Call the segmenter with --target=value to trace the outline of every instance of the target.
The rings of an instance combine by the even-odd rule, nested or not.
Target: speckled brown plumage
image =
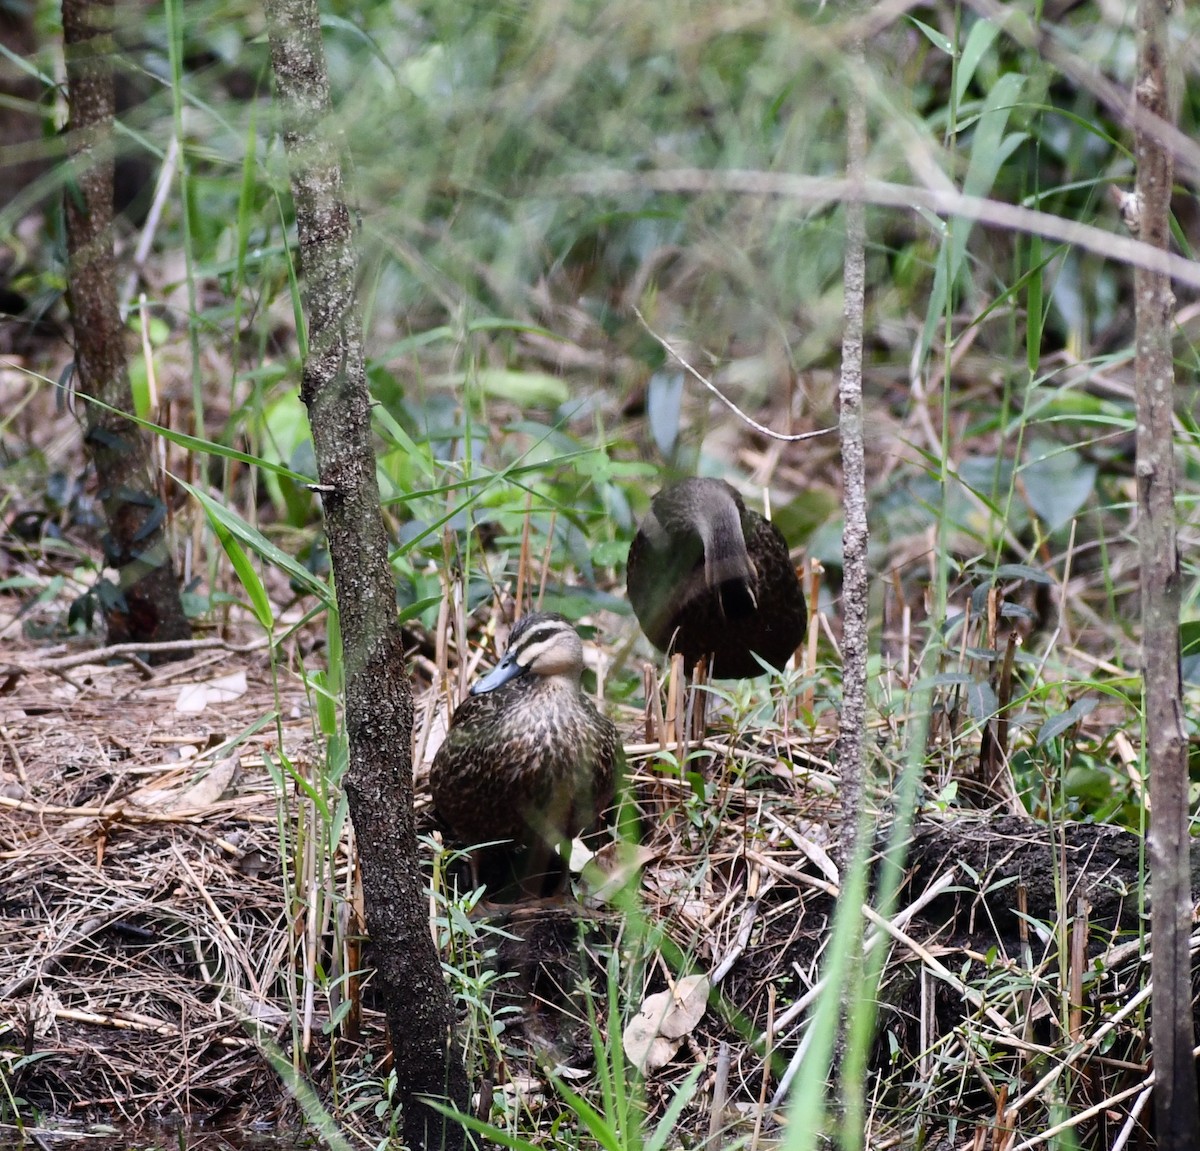
[[[563,617],[550,613],[532,613],[514,626],[503,662],[454,712],[447,735],[431,766],[430,782],[434,807],[460,846],[502,840],[511,842],[511,851],[528,853],[530,870],[545,866],[551,849],[590,827],[611,801],[622,754],[616,726],[599,712],[581,690],[582,646],[575,630]],[[512,676],[494,687],[485,686],[500,673]],[[550,674],[538,672],[544,661],[551,664]]]
[[[689,666],[704,656],[711,657],[710,670],[714,677],[741,678],[764,674],[754,652],[773,667],[782,668],[804,638],[808,617],[802,589],[780,530],[762,516],[746,508],[740,495],[726,481],[691,477],[658,493],[628,552],[627,587],[630,602],[646,636],[660,651],[681,651]]]

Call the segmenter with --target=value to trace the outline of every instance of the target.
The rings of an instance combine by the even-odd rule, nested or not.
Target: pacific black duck
[[[446,738],[431,764],[430,781],[434,807],[459,845],[507,842],[476,854],[480,876],[494,896],[516,885],[521,895],[540,895],[562,883],[564,864],[555,862],[552,852],[592,825],[611,801],[623,752],[616,728],[581,691],[583,646],[576,629],[561,615],[540,612],[526,615],[513,627],[504,657],[493,671],[474,684],[469,695],[454,712]]]
[[[775,668],[782,668],[806,635],[807,614],[803,591],[780,530],[762,516],[746,508],[739,493],[723,480],[691,477],[658,492],[629,549],[626,586],[631,604],[646,636],[659,651],[681,651],[689,666],[706,656],[713,677],[742,678],[764,674],[753,652]]]

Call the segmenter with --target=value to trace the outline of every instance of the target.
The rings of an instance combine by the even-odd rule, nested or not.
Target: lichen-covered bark
[[[852,871],[863,827],[868,639],[868,547],[862,381],[865,295],[865,204],[856,196],[845,203],[846,238],[843,276],[844,322],[839,390],[839,424],[843,475],[842,700],[837,747],[842,810],[837,859],[844,891],[853,889]],[[840,1119],[845,1147],[861,1148],[865,1126],[865,1059],[870,1046],[864,1035],[856,1043],[855,1034],[873,1024],[874,993],[863,997],[864,964],[861,955],[862,919],[855,923],[856,942],[850,946],[850,964],[843,976],[843,1020],[834,1050],[840,1078]],[[865,102],[860,92],[852,90],[846,93],[847,177],[857,185],[864,179],[868,143]],[[864,45],[856,39],[848,55],[854,67],[864,67]]]
[[[336,588],[345,663],[345,703],[350,762],[345,780],[359,850],[368,927],[392,1041],[406,1144],[413,1148],[462,1147],[463,1130],[420,1102],[419,1096],[440,1097],[466,1109],[468,1084],[452,1035],[453,1018],[449,994],[429,931],[428,906],[420,871],[413,813],[411,746],[413,712],[376,477],[370,429],[370,404],[363,359],[361,320],[355,293],[356,258],[350,216],[343,198],[339,151],[327,135],[330,106],[328,80],[315,0],[270,0],[267,6],[273,69],[285,116],[285,142],[290,161],[309,345],[300,394],[309,411]]]
[[[70,110],[68,141],[73,177],[64,197],[70,267],[69,296],[75,339],[75,363],[82,394],[101,403],[85,403],[85,444],[96,470],[108,530],[104,540],[106,566],[117,569],[120,595],[100,597],[110,643],[172,641],[190,637],[165,533],[166,511],[156,485],[146,436],[124,413],[134,410],[124,345],[125,333],[118,309],[112,238],[113,206],[113,120],[114,112],[112,0],[63,0],[63,23]]]
[[[1192,924],[1187,742],[1183,724],[1179,626],[1181,599],[1175,518],[1175,480],[1173,426],[1175,387],[1171,337],[1175,301],[1169,276],[1142,268],[1135,270],[1138,520],[1141,578],[1145,717],[1151,805],[1149,845],[1152,886],[1152,1037],[1155,1073],[1156,1140],[1161,1151],[1195,1151],[1200,1141],[1191,1004],[1192,994],[1189,941]],[[1168,248],[1173,159],[1161,136],[1143,116],[1135,131],[1140,239],[1164,251]],[[1140,0],[1138,69],[1135,97],[1142,110],[1164,120],[1170,106],[1167,90],[1167,0]]]
[[[842,640],[843,665],[842,704],[838,738],[838,761],[841,780],[842,822],[839,839],[839,866],[848,867],[854,854],[863,803],[865,765],[868,577],[867,569],[868,533],[863,429],[862,384],[865,292],[865,205],[857,198],[845,203],[846,245],[844,264],[844,324],[839,392],[839,422],[843,475],[843,617]],[[847,100],[847,175],[852,182],[864,179],[867,144],[866,113],[861,94],[854,93]],[[861,41],[855,45],[853,57],[857,64],[864,58]]]

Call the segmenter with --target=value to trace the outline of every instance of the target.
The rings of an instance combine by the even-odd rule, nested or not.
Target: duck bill
[[[473,684],[469,691],[471,695],[482,694],[495,689],[525,673],[527,669],[518,663],[515,658],[506,656],[499,664],[489,673]]]

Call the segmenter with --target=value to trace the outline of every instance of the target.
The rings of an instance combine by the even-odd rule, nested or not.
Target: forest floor
[[[338,802],[336,745],[311,674],[324,663],[316,632],[303,625],[275,649],[236,626],[200,640],[184,661],[152,666],[63,631],[72,595],[96,576],[78,423],[20,372],[0,370],[0,397],[21,450],[4,473],[6,531],[0,556],[0,1085],[51,1122],[202,1120],[243,1130],[299,1117],[285,1068],[300,1067],[343,1125],[363,1135],[388,1116],[386,1037],[357,941],[353,839]],[[943,446],[935,400],[912,399],[900,372],[876,376],[869,431],[882,669],[872,684],[870,822],[882,851],[895,818],[894,792],[911,754],[909,703],[921,677],[936,677],[916,821],[905,842],[904,881],[894,906],[867,916],[867,948],[886,952],[867,1092],[872,1148],[1031,1149],[1072,1130],[1083,1144],[1115,1149],[1145,1141],[1151,1088],[1142,839],[1116,826],[1140,794],[1130,609],[1138,564],[1123,513],[1134,495],[1126,442],[1098,468],[1080,451],[1069,458],[1101,494],[1093,538],[1052,543],[963,486],[939,542],[930,513],[942,480],[926,464]],[[595,1098],[600,1065],[619,1051],[644,1066],[645,1107],[660,1117],[697,1067],[702,1072],[677,1121],[688,1139],[774,1141],[785,1119],[786,1088],[807,1049],[811,1008],[827,992],[825,960],[841,879],[831,857],[842,813],[832,755],[837,699],[838,591],[830,575],[811,604],[820,653],[795,675],[719,690],[703,727],[682,739],[670,716],[688,711],[649,675],[647,711],[608,705],[626,740],[630,788],[639,814],[634,913],[603,884],[580,879],[571,902],[502,910],[471,909],[446,890],[444,867],[432,865],[431,925],[455,978],[471,1075],[491,1113],[525,1133],[545,1131],[564,1111],[556,1080]],[[749,485],[818,502],[835,518],[840,494],[836,437],[785,447],[730,424],[697,436]],[[473,620],[469,655],[412,626],[417,811],[427,859],[436,855],[426,776],[457,664],[480,665]],[[969,440],[973,412],[995,408],[991,363],[958,363],[953,440],[960,473],[992,476],[1002,453],[988,430]],[[949,609],[962,629],[922,668],[923,638],[951,622],[929,618],[936,548],[953,554]],[[629,660],[633,621],[598,609],[590,671]],[[831,423],[833,372],[807,372],[803,425]],[[1017,629],[1028,642],[1016,691],[995,708],[1003,644]],[[279,571],[264,571],[281,634],[303,613]],[[1025,467],[1012,506],[1067,489],[1060,475]],[[616,956],[620,1004],[611,1020],[602,990]],[[672,994],[670,1034],[638,1017],[663,1019],[663,991]],[[790,429],[791,411],[763,416]],[[980,541],[984,521],[1004,538]]]
[[[356,898],[343,838],[332,873],[306,889],[302,853],[322,756],[307,691],[286,658],[273,669],[265,646],[220,643],[154,669],[78,643],[39,645],[12,636],[7,642],[0,699],[0,993],[5,1043],[28,1057],[7,1073],[10,1091],[58,1119],[120,1118],[137,1124],[185,1114],[246,1127],[292,1114],[268,1053],[297,1047],[324,1092],[333,1075],[366,1077],[386,1042],[368,987],[358,1038],[331,1049],[325,1027],[339,999],[328,981],[331,898],[317,921],[311,913],[320,893]],[[870,1095],[878,1147],[910,1145],[903,1132],[921,1126],[937,1146],[972,1147],[980,1131],[1044,1132],[1055,1105],[1104,1130],[1103,1146],[1132,1133],[1151,1081],[1145,1061],[1144,950],[1138,945],[1138,837],[1085,823],[1047,829],[994,805],[979,811],[922,811],[909,849],[909,879],[892,914],[869,925],[869,946],[890,945]],[[668,1035],[603,1037],[645,1056],[647,1105],[661,1113],[692,1066],[706,1069],[682,1120],[689,1130],[770,1136],[778,1116],[761,1108],[777,1096],[800,1047],[806,1008],[818,995],[838,876],[829,854],[838,816],[837,781],[826,761],[831,735],[777,722],[734,733],[720,715],[691,750],[709,790],[697,801],[697,780],[664,770],[660,741],[630,714],[624,724],[641,824],[639,903],[654,942],[630,1011],[652,993],[683,986],[678,956],[702,982],[698,1006]],[[517,968],[517,980],[494,984],[493,1018],[509,1018],[484,1072],[492,1091],[547,1119],[554,1111],[547,1072],[586,1084],[597,1060],[578,986],[604,979],[604,956],[627,925],[594,889],[578,904],[508,910],[495,969]],[[428,745],[416,772],[418,812],[426,813]],[[879,789],[871,801],[885,842],[888,795]],[[417,715],[432,715],[442,694],[425,685]]]

